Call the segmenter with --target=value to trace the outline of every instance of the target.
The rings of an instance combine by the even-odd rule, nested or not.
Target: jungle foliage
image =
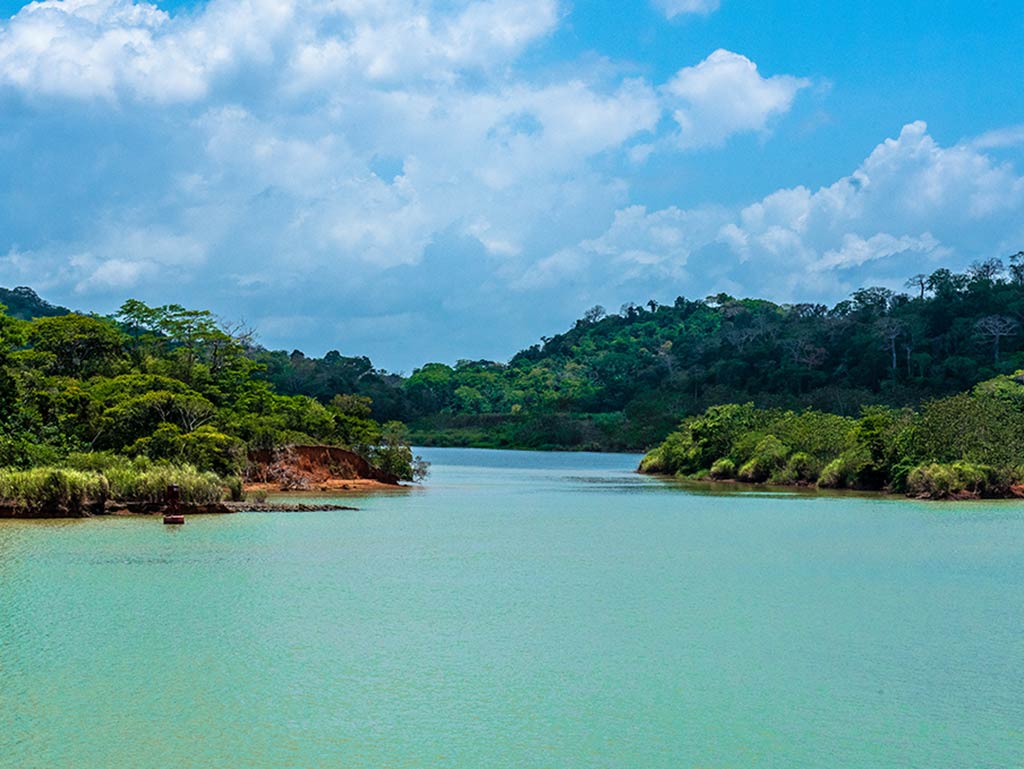
[[[308,395],[326,404],[337,391],[368,396],[378,419],[400,419],[410,424],[414,441],[426,444],[529,448],[637,449],[657,444],[685,415],[694,415],[717,403],[749,402],[766,409],[811,409],[846,416],[859,416],[862,406],[916,407],[926,401],[965,390],[982,381],[1024,368],[1024,251],[1008,258],[975,262],[964,274],[942,269],[908,279],[906,294],[879,287],[862,288],[831,308],[821,304],[778,304],[761,299],[738,299],[723,293],[702,299],[677,298],[672,304],[627,304],[615,315],[595,306],[566,331],[518,353],[507,363],[464,359],[453,366],[430,362],[403,378],[377,371],[367,358],[346,358],[333,351],[320,360],[299,354],[261,352],[257,359],[267,364],[264,375],[282,392]]]
[[[756,408],[752,403],[713,406],[698,416],[685,420],[664,442],[645,456],[640,470],[692,478],[732,479],[755,483],[800,484],[832,488],[887,490],[934,498],[965,496],[1005,496],[1018,493],[1024,477],[1024,371],[982,382],[967,392],[929,401],[918,410],[880,406],[865,407],[858,418],[833,415],[814,410],[795,411]]]
[[[275,448],[294,443],[338,445],[386,463],[390,472],[411,480],[416,469],[401,424],[382,426],[372,418],[368,397],[336,393],[324,403],[305,395],[282,395],[267,381],[249,330],[220,323],[210,312],[173,305],[154,307],[129,299],[113,317],[49,312],[23,320],[0,311],[0,467],[6,468],[0,483],[0,498],[45,500],[50,492],[66,506],[77,504],[75,490],[106,482],[113,499],[132,494],[142,499],[177,471],[184,489],[202,489],[210,477],[235,478],[243,472],[249,448]],[[102,458],[103,467],[80,466],[90,457]],[[36,297],[35,309],[50,307]],[[27,297],[29,289],[14,289]]]
[[[9,335],[0,364],[0,416],[10,428],[0,438],[0,463],[25,466],[84,447],[178,460],[229,474],[243,450],[311,440],[339,444],[369,454],[391,446],[380,423],[399,420],[411,428],[399,442],[505,448],[625,450],[655,446],[685,418],[722,403],[748,403],[768,413],[806,412],[860,419],[865,406],[893,412],[948,398],[979,384],[1024,368],[1024,254],[976,262],[963,274],[941,269],[909,278],[906,293],[878,287],[861,288],[836,305],[775,303],[720,294],[702,299],[677,298],[672,304],[626,304],[614,315],[594,306],[568,330],[516,354],[506,363],[483,360],[425,364],[406,377],[379,370],[368,358],[331,351],[321,358],[261,348],[247,329],[221,326],[209,313],[171,305],[157,309],[129,300],[114,320],[72,314],[23,322],[5,316],[0,333]],[[854,459],[833,457],[815,470],[820,454],[799,449],[805,455],[791,470],[802,477],[821,471],[847,478]],[[963,418],[984,422],[992,405],[961,396],[946,407]],[[766,457],[743,470],[753,455],[734,467],[734,474],[755,478],[778,471]]]

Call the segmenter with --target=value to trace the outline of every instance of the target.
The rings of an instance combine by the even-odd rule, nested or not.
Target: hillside
[[[8,316],[22,320],[30,320],[34,318],[59,316],[70,314],[70,310],[64,307],[54,305],[42,299],[31,287],[20,286],[12,289],[0,287],[0,305],[5,305]]]
[[[419,444],[551,449],[637,450],[657,445],[685,416],[698,414],[718,403],[749,402],[760,408],[813,409],[844,416],[858,416],[864,406],[916,407],[927,401],[969,389],[977,383],[1024,368],[1024,254],[975,262],[963,274],[941,269],[908,278],[904,293],[881,287],[861,288],[831,307],[815,303],[779,304],[765,299],[737,298],[724,294],[698,299],[677,298],[672,304],[624,304],[617,314],[594,306],[570,328],[521,351],[506,362],[483,360],[425,364],[406,378],[379,369],[365,356],[347,357],[333,351],[321,358],[245,345],[250,374],[284,396],[305,396],[324,406],[379,421],[400,420],[410,425],[412,440]]]
[[[128,299],[114,318],[67,313],[22,320],[0,311],[0,501],[12,509],[36,513],[81,512],[86,504],[115,498],[125,502],[154,501],[170,483],[182,487],[183,500],[195,504],[217,501],[225,487],[240,495],[242,477],[265,453],[312,445],[329,457],[321,483],[329,481],[337,464],[341,480],[365,478],[394,483],[421,477],[426,468],[414,460],[401,424],[373,421],[364,399],[338,396],[325,405],[310,397],[278,394],[270,384],[254,376],[263,366],[254,361],[247,338],[222,325],[210,312],[173,305],[153,307]],[[16,292],[31,307],[56,310],[25,289]],[[288,470],[287,455],[277,462]]]
[[[539,448],[641,449],[656,444],[686,415],[698,414],[715,403],[750,402],[765,408],[809,408],[854,417],[867,405],[914,406],[1024,367],[1024,254],[1017,253],[1006,264],[997,258],[975,263],[963,274],[941,269],[907,279],[907,294],[880,287],[861,288],[833,306],[809,303],[779,304],[763,299],[739,299],[723,294],[702,299],[677,298],[671,305],[625,304],[617,315],[592,307],[572,328],[518,353],[507,363],[462,360],[454,366],[429,362],[404,380],[367,378],[375,388],[389,386],[388,412],[410,423],[414,441],[425,444]],[[302,364],[317,371],[318,362],[306,360]]]

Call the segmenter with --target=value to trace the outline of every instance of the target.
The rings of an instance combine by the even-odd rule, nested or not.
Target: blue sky
[[[1019,2],[862,3],[713,0],[650,0],[636,3],[546,0],[236,0],[151,4],[118,0],[48,0],[28,5],[0,2],[0,285],[30,284],[54,302],[109,313],[128,297],[200,307],[255,325],[267,347],[367,355],[384,368],[407,371],[429,360],[501,358],[567,327],[589,307],[727,292],[786,301],[836,301],[863,284],[899,287],[910,274],[1024,250],[1024,66],[1018,49],[1024,28]]]

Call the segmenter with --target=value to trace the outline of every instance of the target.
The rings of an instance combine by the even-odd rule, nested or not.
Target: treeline
[[[321,358],[260,348],[243,329],[226,330],[238,343],[229,366],[219,358],[222,345],[211,340],[193,372],[188,334],[177,320],[133,317],[130,303],[116,320],[134,373],[161,375],[170,366],[172,375],[221,409],[219,387],[234,404],[253,401],[217,422],[249,444],[271,441],[282,431],[328,437],[345,445],[370,444],[375,438],[360,435],[362,420],[408,423],[410,439],[419,444],[522,448],[619,450],[647,448],[658,443],[685,417],[719,403],[750,402],[760,409],[807,409],[854,417],[866,406],[911,407],[967,389],[980,382],[1024,368],[1024,251],[1007,258],[975,262],[962,274],[943,269],[910,277],[903,293],[880,287],[862,288],[838,304],[781,304],[720,294],[702,299],[677,298],[672,304],[626,304],[615,315],[595,306],[566,331],[516,354],[508,363],[465,359],[453,365],[429,362],[405,377],[377,369],[369,358],[330,352]],[[210,373],[252,383],[255,394],[241,394],[228,382],[203,391]],[[253,377],[267,386],[260,392]],[[145,363],[145,355],[162,363]]]
[[[778,304],[762,299],[738,299],[725,294],[699,299],[678,298],[671,304],[625,304],[617,315],[593,307],[570,329],[518,353],[508,363],[463,360],[453,366],[429,362],[404,379],[375,370],[367,358],[345,358],[334,352],[319,360],[297,353],[261,353],[267,376],[282,392],[307,394],[325,402],[337,391],[371,396],[376,417],[408,421],[418,443],[507,447],[627,449],[647,447],[661,440],[685,414],[696,414],[717,403],[749,401],[762,408],[811,409],[854,417],[864,405],[910,406],[967,389],[978,382],[1023,368],[1024,252],[1008,258],[975,262],[964,274],[943,269],[909,278],[905,293],[877,287],[863,288],[831,307],[821,304]]]
[[[132,483],[146,485],[153,462],[191,467],[198,473],[212,472],[223,478],[237,478],[244,470],[249,449],[323,443],[350,448],[393,475],[410,480],[416,470],[402,424],[395,422],[381,424],[372,418],[368,398],[338,392],[325,403],[309,396],[279,394],[261,375],[264,367],[253,348],[250,330],[221,324],[210,312],[173,305],[154,307],[129,299],[114,317],[51,313],[25,321],[0,311],[0,466],[13,470],[61,465],[67,472],[62,476],[4,476],[0,491],[16,482],[28,490],[36,480],[58,486],[72,482],[94,456],[105,456],[101,464],[122,473],[114,489],[132,489]],[[124,457],[136,462],[130,467],[108,457]],[[26,290],[14,291],[29,299]]]
[[[640,468],[643,472],[669,474],[695,479],[736,480],[749,483],[802,484],[830,488],[885,490],[932,498],[1022,495],[1024,488],[1024,381],[1024,371],[1012,376],[1000,376],[975,386],[971,391],[930,401],[919,410],[879,406],[865,407],[858,419],[811,410],[798,412],[756,408],[752,403],[717,405],[687,420],[660,445],[645,456]]]

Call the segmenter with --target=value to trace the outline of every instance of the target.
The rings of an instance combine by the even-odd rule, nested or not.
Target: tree
[[[1005,268],[1001,259],[997,258],[992,258],[985,260],[977,260],[971,263],[967,273],[969,278],[972,283],[985,283],[990,284],[996,281],[1000,275],[1004,272]]]
[[[920,273],[913,276],[906,281],[904,285],[908,288],[915,288],[919,289],[919,299],[924,300],[925,291],[928,285],[928,276],[922,273]]]
[[[993,345],[993,356],[995,364],[999,362],[1000,350],[1000,340],[1004,337],[1016,335],[1021,325],[1015,320],[1006,316],[993,315],[981,318],[975,324],[975,328],[979,333],[992,339]]]
[[[948,299],[954,297],[965,289],[968,282],[968,276],[955,274],[945,268],[940,268],[929,275],[926,285],[927,289],[933,292],[939,299]]]
[[[17,386],[14,378],[7,367],[10,360],[11,351],[23,342],[23,333],[24,323],[6,314],[6,308],[0,303],[0,421],[5,421],[15,409],[17,396]]]
[[[31,322],[28,328],[27,341],[35,350],[52,356],[48,366],[50,373],[85,379],[98,374],[108,375],[113,373],[122,351],[122,335],[110,321],[92,316],[70,314],[61,316],[39,318]]]
[[[893,318],[885,318],[879,322],[878,327],[880,333],[885,341],[885,346],[889,350],[891,358],[891,369],[893,378],[895,379],[897,366],[897,351],[896,340],[905,335],[906,331],[905,324],[900,320]]]
[[[891,290],[883,287],[868,287],[854,291],[852,297],[856,310],[866,313],[878,315],[884,315],[888,310],[895,293]]]
[[[419,456],[414,457],[408,442],[405,426],[398,422],[389,422],[382,425],[380,443],[371,452],[371,461],[382,470],[396,476],[402,480],[417,482],[426,477],[429,465]]]
[[[1020,251],[1009,257],[1010,265],[1009,269],[1012,282],[1019,286],[1024,285],[1024,251]]]

